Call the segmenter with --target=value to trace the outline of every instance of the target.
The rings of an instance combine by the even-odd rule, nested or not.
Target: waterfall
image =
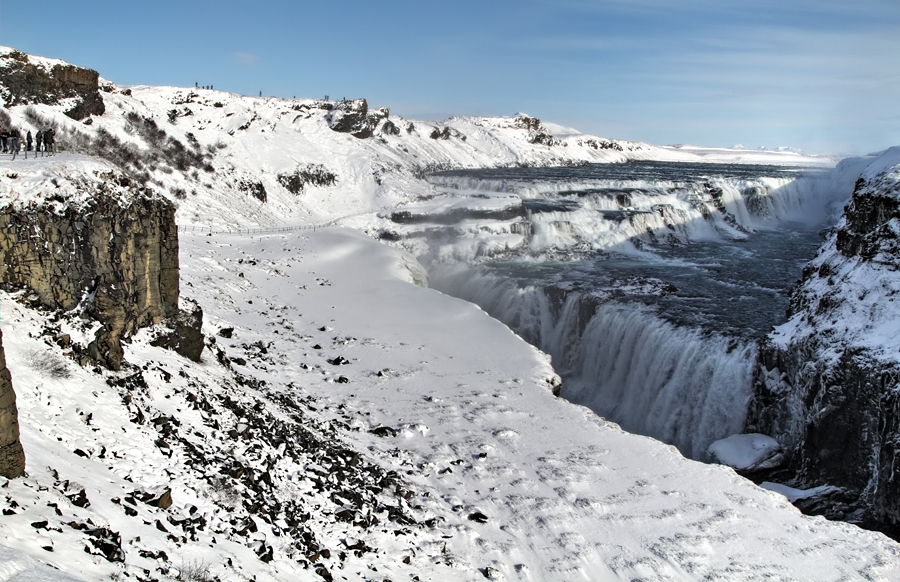
[[[704,460],[707,447],[714,441],[742,431],[748,404],[752,394],[752,378],[757,349],[755,341],[743,342],[694,328],[672,325],[645,308],[633,304],[607,303],[600,306],[566,359],[566,381],[562,395],[570,401],[587,406],[599,414],[617,422],[628,431],[650,436],[674,445],[686,456]]]
[[[757,348],[754,341],[741,341],[704,330],[671,324],[640,303],[612,301],[576,291],[567,292],[556,287],[519,286],[512,280],[477,270],[432,276],[432,284],[443,291],[475,303],[531,343],[549,354],[564,380],[562,397],[585,406],[629,431],[649,436],[676,446],[687,457],[703,460],[709,443],[742,431],[750,396]]]
[[[771,324],[760,318],[759,289],[778,295],[794,281],[791,266],[807,246],[814,253],[814,246],[781,237],[789,246],[752,247],[767,234],[794,220],[813,235],[847,196],[833,186],[829,173],[802,175],[782,169],[730,166],[725,171],[652,162],[584,168],[504,169],[432,177],[433,184],[451,198],[488,199],[496,195],[520,197],[524,208],[521,242],[512,247],[499,222],[493,227],[482,221],[471,221],[444,240],[432,239],[432,251],[419,255],[429,267],[432,287],[475,303],[550,356],[564,381],[561,396],[621,425],[624,429],[675,445],[685,456],[705,461],[708,444],[744,430],[758,348],[751,336]],[[759,278],[732,276],[717,279],[701,290],[680,279],[680,300],[666,300],[665,279],[644,284],[657,275],[648,266],[687,264],[699,273],[738,269],[745,273],[760,269]],[[765,264],[737,264],[724,254],[716,255],[716,246],[727,241],[734,256],[759,257],[755,249],[772,249]],[[718,299],[726,317],[710,316],[697,302]],[[711,256],[665,253],[674,248],[705,249]],[[736,293],[706,293],[717,286],[735,287]],[[598,268],[591,261],[603,255],[607,264]]]

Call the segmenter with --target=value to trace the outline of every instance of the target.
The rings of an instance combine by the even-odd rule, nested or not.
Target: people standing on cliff
[[[25,159],[27,159],[27,155],[28,151],[32,149],[33,139],[32,134],[30,130],[28,130],[26,134],[25,151]]]
[[[44,130],[44,141],[45,149],[48,153],[48,157],[56,154],[56,146],[55,133],[52,128],[48,128]]]
[[[19,139],[20,135],[17,129],[13,128],[9,133],[9,147],[12,154],[12,160],[16,160],[15,159],[18,153],[19,147]]]
[[[43,134],[41,130],[37,130],[35,137],[35,158],[37,158],[37,153],[40,152],[43,158],[43,152],[42,148],[43,142]]]

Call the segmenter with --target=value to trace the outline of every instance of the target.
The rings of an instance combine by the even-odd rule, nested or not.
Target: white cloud
[[[259,57],[255,55],[249,53],[241,52],[233,52],[232,55],[232,60],[236,63],[242,65],[249,66],[253,66],[259,61]]]

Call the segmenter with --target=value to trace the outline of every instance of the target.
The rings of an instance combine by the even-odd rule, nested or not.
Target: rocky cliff
[[[778,439],[787,454],[788,468],[775,477],[803,489],[829,484],[841,489],[830,498],[810,503],[806,508],[834,519],[844,519],[900,536],[900,477],[894,469],[900,453],[900,148],[892,148],[863,171],[839,225],[804,271],[802,280],[792,293],[787,322],[772,333],[759,351],[761,364],[748,423],[748,432],[766,433]]]
[[[0,282],[31,289],[36,302],[48,308],[68,311],[80,307],[82,312],[104,323],[84,355],[113,369],[119,369],[123,356],[121,341],[142,327],[159,323],[178,314],[179,286],[178,243],[177,229],[174,219],[175,208],[171,202],[146,190],[131,187],[132,197],[126,200],[116,193],[108,191],[108,181],[93,185],[96,190],[79,205],[49,198],[23,206],[8,205],[0,208],[0,252],[2,259]],[[108,180],[118,180],[117,189],[128,182],[126,178],[109,173]]]
[[[339,101],[329,112],[327,116],[327,122],[333,131],[350,134],[357,138],[364,139],[372,136],[379,123],[388,118],[389,112],[387,108],[382,108],[375,110],[370,110],[365,99]]]
[[[25,458],[22,446],[19,439],[19,428],[15,394],[13,390],[11,375],[6,366],[6,361],[2,341],[2,332],[0,332],[0,475],[9,479],[23,476],[25,467]]]
[[[6,107],[36,103],[55,106],[64,100],[71,100],[71,104],[64,114],[79,121],[91,115],[102,115],[105,111],[105,106],[100,93],[99,78],[97,71],[47,59],[33,57],[12,49],[0,57],[0,82]]]

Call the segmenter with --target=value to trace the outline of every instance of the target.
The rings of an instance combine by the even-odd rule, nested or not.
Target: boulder
[[[204,345],[204,337],[201,330],[203,317],[202,308],[193,300],[181,300],[188,307],[180,310],[162,323],[167,331],[151,341],[151,345],[172,350],[193,361],[199,362]]]

